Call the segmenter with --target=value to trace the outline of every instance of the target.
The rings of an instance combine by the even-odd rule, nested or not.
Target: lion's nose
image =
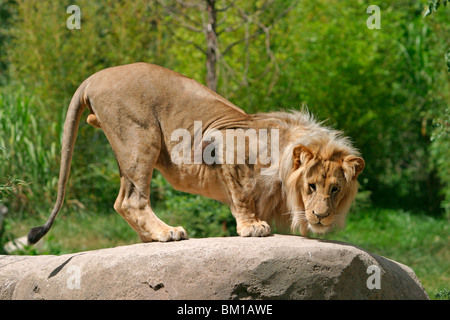
[[[313,209],[312,213],[319,219],[325,218],[329,216],[330,214],[330,212],[326,213],[316,213]]]

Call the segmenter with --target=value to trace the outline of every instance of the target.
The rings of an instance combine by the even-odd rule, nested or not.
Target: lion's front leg
[[[233,168],[233,170],[226,170],[224,177],[227,184],[230,200],[230,208],[232,213],[236,220],[237,226],[237,232],[240,236],[247,237],[263,237],[271,235],[271,229],[268,223],[262,220],[258,216],[254,199],[245,191],[245,187],[247,184],[251,184],[251,177],[243,170],[240,171]],[[237,171],[239,175],[235,175]]]
[[[240,236],[247,237],[263,237],[271,235],[271,229],[267,222],[258,219],[256,214],[254,212],[254,204],[244,203],[241,202],[236,205],[235,203],[231,208],[232,213],[236,220],[237,226],[237,232]]]

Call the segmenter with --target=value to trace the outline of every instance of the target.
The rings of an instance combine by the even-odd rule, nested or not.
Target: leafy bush
[[[435,294],[435,298],[439,300],[450,300],[450,290],[445,288],[440,290]]]
[[[0,177],[19,177],[23,180],[29,182],[29,188],[23,190],[20,183],[17,188],[17,196],[10,199],[12,207],[14,212],[22,212],[26,207],[28,210],[28,201],[35,196],[40,195],[35,200],[40,199],[35,204],[50,201],[44,197],[49,196],[54,189],[56,184],[55,180],[48,179],[48,175],[56,177],[57,167],[56,159],[59,157],[56,150],[56,140],[49,145],[45,142],[46,138],[42,130],[41,124],[36,116],[30,112],[30,105],[34,102],[20,91],[14,94],[7,94],[0,91],[0,146],[3,146],[2,153],[0,159]],[[56,128],[56,122],[51,126],[47,127],[49,131],[55,134]]]
[[[3,244],[10,240],[8,236],[5,235],[5,231],[9,231],[10,227],[8,221],[7,212],[8,214],[8,207],[4,206],[5,200],[13,198],[18,194],[17,190],[22,187],[26,187],[27,185],[24,181],[19,179],[9,177],[5,179],[0,179],[0,254],[4,254],[3,249]],[[0,151],[6,150],[0,146]],[[0,154],[0,159],[2,158],[2,154]]]
[[[441,204],[449,218],[450,218],[450,108],[445,108],[433,121],[434,129],[431,138],[431,155],[439,177],[442,184],[441,193],[444,199]]]

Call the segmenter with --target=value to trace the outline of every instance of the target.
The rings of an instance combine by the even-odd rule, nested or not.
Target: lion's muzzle
[[[329,232],[335,219],[334,218],[334,214],[330,211],[322,212],[319,214],[314,210],[306,210],[306,220],[308,224],[309,229],[313,232],[315,233],[322,234]]]

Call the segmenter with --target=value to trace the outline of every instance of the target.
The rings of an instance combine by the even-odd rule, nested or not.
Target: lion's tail
[[[69,176],[73,152],[75,142],[78,130],[80,119],[83,112],[87,106],[84,100],[84,93],[87,81],[85,81],[76,91],[71,101],[68,109],[64,126],[61,154],[60,172],[59,175],[57,199],[50,216],[45,224],[31,229],[28,234],[27,238],[29,246],[37,242],[49,231],[54,221],[62,206],[64,199],[66,186]]]

